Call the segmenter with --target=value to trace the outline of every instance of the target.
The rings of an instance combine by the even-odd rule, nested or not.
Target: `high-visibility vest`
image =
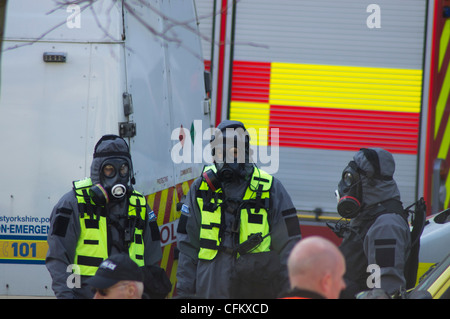
[[[93,183],[89,177],[83,180],[74,182],[74,189],[78,203],[80,223],[80,235],[78,239],[75,256],[75,263],[78,267],[80,275],[93,276],[97,270],[102,261],[108,258],[107,233],[107,225],[106,216],[96,213],[97,207],[91,200],[88,192]],[[144,246],[143,233],[145,224],[146,212],[146,201],[144,196],[134,190],[129,199],[128,217],[131,223],[135,225],[134,232],[128,249],[130,258],[137,263],[138,266],[144,266]],[[101,208],[99,211],[104,212]]]
[[[251,253],[256,253],[270,251],[271,239],[268,218],[269,201],[270,191],[272,185],[273,177],[267,173],[255,167],[248,187],[245,192],[241,206],[240,217],[239,242],[243,243],[253,234],[261,233],[263,240]],[[223,194],[221,188],[214,192],[209,188],[207,183],[203,180],[197,192],[196,197],[201,213],[200,246],[198,257],[199,259],[208,260],[214,259],[221,246],[220,227],[222,218],[221,205],[223,198]],[[216,172],[216,167],[213,165],[204,168],[204,172],[210,169]]]

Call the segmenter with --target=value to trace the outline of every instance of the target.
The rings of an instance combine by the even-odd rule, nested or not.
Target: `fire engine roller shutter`
[[[368,28],[367,19],[374,11],[367,12],[370,1],[298,1],[243,0],[237,3],[235,22],[235,41],[229,117],[242,121],[250,128],[279,128],[279,154],[278,171],[274,175],[282,181],[290,194],[297,209],[309,211],[318,207],[327,212],[336,212],[335,190],[343,169],[360,147],[381,147],[393,152],[396,162],[395,178],[399,186],[404,204],[413,202],[416,196],[415,192],[418,138],[422,88],[422,65],[426,8],[426,2],[421,0],[376,1],[380,14],[380,28]],[[252,142],[262,145],[271,145],[270,137],[252,135]],[[270,165],[261,163],[259,167]]]

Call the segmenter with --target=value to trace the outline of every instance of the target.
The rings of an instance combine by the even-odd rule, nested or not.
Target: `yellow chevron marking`
[[[446,193],[445,203],[444,201],[444,207],[449,207],[450,201],[450,192],[448,191]],[[450,188],[450,174],[448,174],[447,177],[445,184],[446,191],[447,190],[449,190]]]
[[[162,257],[161,262],[161,267],[165,269],[166,269],[167,265],[168,265],[170,253],[171,245],[167,245],[163,247]]]
[[[450,92],[450,75],[449,68],[447,68],[447,69],[441,89],[436,106],[435,123],[435,127],[434,138],[436,139],[444,112]]]
[[[164,221],[164,217],[168,194],[168,189],[165,189],[161,191],[161,195],[160,200],[159,210],[157,218],[157,223],[159,226],[163,225]]]
[[[441,143],[438,154],[438,158],[446,159],[449,150],[450,144],[450,115],[449,117]]]
[[[441,68],[447,49],[450,38],[450,20],[446,20],[443,29],[440,40],[439,49],[439,58],[438,73],[441,69]]]
[[[169,278],[172,284],[172,289],[169,295],[168,294],[168,298],[171,298],[175,289],[177,279],[176,276],[178,264],[178,260],[173,260],[173,263],[171,271]]]

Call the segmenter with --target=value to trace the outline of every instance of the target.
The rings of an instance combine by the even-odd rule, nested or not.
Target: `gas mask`
[[[220,124],[211,139],[211,148],[215,166],[216,168],[216,173],[212,170],[203,173],[203,177],[210,187],[211,189],[216,190],[221,188],[223,183],[233,182],[245,177],[247,173],[247,167],[249,162],[249,136],[243,124],[237,121],[230,121],[226,120]]]
[[[214,191],[221,188],[223,183],[227,183],[238,180],[246,175],[246,170],[245,161],[242,163],[240,162],[238,154],[238,148],[232,147],[227,150],[224,144],[224,148],[216,148],[214,157],[215,159],[215,164],[217,172],[212,171],[214,170],[209,170],[203,173],[203,177],[210,187]],[[225,150],[226,155],[225,160],[223,157],[224,155],[222,150]]]
[[[362,202],[362,185],[361,181],[360,170],[355,162],[351,161],[342,173],[342,177],[338,185],[338,188],[335,193],[338,201],[337,208],[338,213],[344,218],[350,219],[356,217],[359,212],[361,208]]]
[[[217,170],[218,177],[221,181],[226,182],[230,182],[239,178],[243,177],[245,166],[246,160],[245,151],[244,147],[240,147],[236,145],[231,146],[228,144],[220,148],[216,148],[215,153],[215,163]],[[236,144],[235,142],[232,144]]]
[[[338,185],[338,189],[336,193],[338,200],[337,210],[340,215],[345,218],[355,218],[362,209],[362,205],[366,209],[388,199],[396,197],[401,198],[396,184],[393,180],[393,176],[395,169],[395,163],[392,154],[385,150],[378,148],[362,148],[355,155],[353,159],[343,171],[341,180]],[[363,188],[364,190],[364,203],[363,200]]]
[[[102,163],[100,175],[100,183],[92,186],[89,193],[92,199],[96,205],[104,206],[106,204],[112,201],[118,201],[124,199],[126,195],[130,193],[132,189],[129,184],[130,178],[130,168],[127,160],[119,158],[109,158]]]

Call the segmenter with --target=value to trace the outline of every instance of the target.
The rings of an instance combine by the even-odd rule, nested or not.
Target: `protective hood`
[[[217,182],[226,184],[239,182],[248,179],[253,171],[253,164],[250,160],[250,137],[243,123],[238,121],[224,120],[218,126],[210,141],[211,145],[214,162],[217,169],[217,176],[214,176]]]
[[[242,122],[229,120],[224,120],[218,125],[216,130],[214,134],[211,139],[211,146],[213,150],[218,147],[225,147],[229,148],[234,146],[244,151],[244,153],[239,154],[239,162],[250,163],[250,136]],[[220,160],[226,161],[225,157]],[[213,157],[215,154],[213,151]]]
[[[133,174],[131,157],[128,145],[124,139],[118,136],[114,135],[104,135],[98,142],[95,147],[93,156],[93,160],[91,166],[91,171],[90,176],[93,184],[100,183],[100,177],[102,165],[105,160],[114,158],[118,158],[123,159],[127,161],[130,168],[130,172],[132,181],[131,183],[133,184]]]
[[[395,171],[395,162],[392,154],[385,150],[380,148],[373,148],[369,149],[361,150],[355,154],[353,158],[359,168],[366,173],[361,175],[362,191],[362,203],[365,207],[390,199],[395,199],[400,200],[400,192],[394,179],[392,178]]]
[[[234,129],[241,128],[245,131],[246,129],[243,123],[239,121],[229,120],[223,120],[217,127],[218,130],[223,131],[228,128],[232,128]]]

